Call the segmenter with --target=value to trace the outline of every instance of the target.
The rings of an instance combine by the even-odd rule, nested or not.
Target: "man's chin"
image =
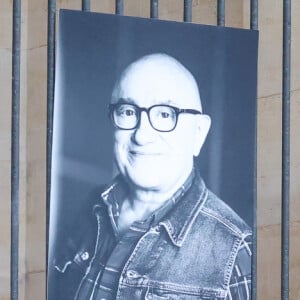
[[[138,189],[148,191],[159,191],[160,189],[161,183],[158,182],[154,180],[143,179],[139,178],[139,180],[130,180],[131,184],[133,185],[135,189]]]
[[[148,191],[159,191],[163,188],[165,180],[162,179],[157,176],[144,176],[148,174],[142,174],[138,176],[129,176],[128,179],[129,184],[131,184],[132,185],[134,189],[138,189]]]

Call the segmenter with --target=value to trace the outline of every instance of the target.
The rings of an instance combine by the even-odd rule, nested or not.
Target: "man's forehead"
[[[150,106],[152,104],[163,103],[177,105],[185,105],[200,108],[200,98],[197,85],[195,80],[191,73],[182,65],[176,60],[166,55],[155,54],[145,57],[130,65],[123,73],[119,82],[115,88],[112,101],[115,102],[121,98],[130,100],[134,102],[138,100],[148,102]]]
[[[142,82],[147,80],[153,83],[159,83],[163,80],[168,80],[172,83],[175,82],[179,83],[181,80],[188,81],[193,81],[194,79],[190,72],[180,63],[175,59],[167,55],[161,54],[155,54],[153,55],[149,55],[142,58],[128,66],[121,76],[121,82],[130,82],[130,80],[136,80],[140,79],[141,83]]]

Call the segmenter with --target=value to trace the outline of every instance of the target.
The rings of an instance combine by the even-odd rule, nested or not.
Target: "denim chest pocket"
[[[157,289],[149,289],[145,295],[145,300],[197,300],[195,299],[202,300],[218,300],[225,299],[225,297],[220,295],[216,295],[219,294],[215,291],[213,291],[207,290],[199,292],[199,294],[194,294],[178,292],[162,291],[161,291]]]
[[[122,288],[127,290],[127,298],[119,298],[122,299],[129,299],[162,300],[222,300],[226,299],[226,291],[220,287],[220,289],[208,288],[192,285],[188,285],[171,282],[165,282],[153,280],[150,279],[146,276],[142,276],[134,279],[127,277]],[[137,297],[132,295],[139,290],[141,294]],[[131,295],[130,299],[128,295]]]

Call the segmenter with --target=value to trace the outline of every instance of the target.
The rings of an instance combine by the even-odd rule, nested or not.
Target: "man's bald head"
[[[196,81],[190,71],[174,58],[165,54],[158,53],[145,56],[129,65],[123,72],[119,80],[115,86],[112,96],[112,103],[118,102],[120,98],[123,99],[135,99],[134,97],[141,97],[143,94],[144,102],[141,106],[147,106],[147,102],[153,104],[155,100],[159,104],[164,103],[176,106],[182,108],[192,108],[202,111],[200,96]]]

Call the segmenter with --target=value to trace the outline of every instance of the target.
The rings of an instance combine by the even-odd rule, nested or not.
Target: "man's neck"
[[[136,190],[131,190],[127,198],[131,208],[134,210],[147,211],[154,211],[164,204],[164,202],[171,197],[175,190],[168,190],[164,191],[158,190],[152,190],[134,189]]]
[[[120,213],[118,221],[118,226],[119,232],[123,232],[127,230],[131,224],[136,221],[140,221],[145,220],[151,216],[153,212],[160,208],[173,194],[169,195],[169,193],[164,194],[152,192],[147,191],[147,194],[142,191],[135,190],[135,192],[128,195],[124,200],[120,209]]]
[[[192,170],[187,170],[178,180],[171,185],[166,187],[159,187],[151,189],[146,189],[140,188],[136,186],[129,186],[129,192],[127,198],[128,206],[134,211],[146,212],[148,211],[149,213],[153,212],[160,207],[174,195],[176,191],[180,189],[183,186],[187,179],[191,174]]]
[[[185,191],[186,186],[182,191],[181,188],[186,185],[186,183],[190,186],[192,178],[191,173],[194,171],[189,171],[186,175],[179,178],[177,182],[173,184],[171,188],[161,189],[147,189],[147,190],[136,187],[129,186],[129,190],[127,195],[121,205],[120,210],[120,214],[118,220],[118,228],[120,232],[126,231],[131,224],[136,221],[140,221],[145,220],[149,217],[158,209],[164,205],[164,203],[174,197],[174,199],[180,195],[175,192]]]

